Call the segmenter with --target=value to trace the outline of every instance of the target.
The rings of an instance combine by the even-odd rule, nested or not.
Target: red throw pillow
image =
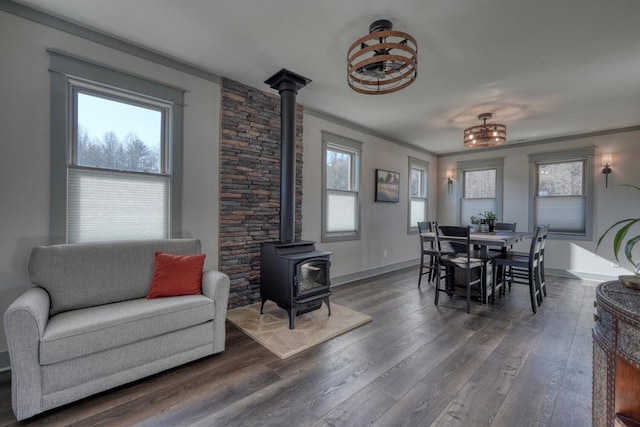
[[[166,253],[156,252],[155,257],[155,269],[149,293],[148,292],[147,299],[162,297],[185,295],[196,295],[201,294],[201,287],[205,254],[189,255],[177,255]]]

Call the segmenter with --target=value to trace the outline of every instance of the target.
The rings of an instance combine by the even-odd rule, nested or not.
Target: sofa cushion
[[[186,295],[197,295],[201,293],[203,269],[205,254],[191,255],[177,255],[158,252],[155,255],[155,266],[154,273],[149,292],[146,298],[153,298]]]
[[[214,318],[215,313],[213,300],[203,295],[195,295],[150,299],[144,298],[64,312],[50,318],[41,339],[40,352],[40,365],[50,364],[126,345],[137,341],[154,337],[210,321]]]
[[[43,288],[49,293],[51,300],[50,315],[65,311],[145,297],[149,291],[154,269],[156,251],[182,255],[200,254],[200,242],[196,239],[164,239],[162,240],[129,241],[69,244],[36,247],[32,250],[29,267],[31,282]]]

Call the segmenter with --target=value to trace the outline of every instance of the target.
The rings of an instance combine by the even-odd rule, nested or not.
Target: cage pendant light
[[[369,34],[360,38],[353,43],[348,50],[348,86],[358,93],[376,95],[386,94],[398,91],[408,86],[415,81],[417,74],[417,42],[412,36],[406,33],[392,30],[392,23],[388,20],[377,20],[370,25]]]
[[[483,120],[483,124],[470,127],[464,130],[464,146],[472,148],[483,148],[501,145],[506,143],[506,126],[502,124],[487,124],[486,121],[492,118],[492,113],[483,113],[478,116],[478,120]]]

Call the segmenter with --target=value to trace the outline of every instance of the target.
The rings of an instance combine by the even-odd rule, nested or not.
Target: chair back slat
[[[539,226],[537,226],[531,239],[531,243],[529,253],[529,264],[534,267],[538,261],[540,252],[542,237],[542,235],[544,228],[543,224]]]
[[[469,253],[470,239],[470,231],[469,227],[449,226],[438,226],[441,236],[445,238],[444,241],[452,248],[455,253]],[[467,241],[465,242],[459,240],[461,239],[446,239],[447,236],[454,237],[466,237]],[[443,240],[441,237],[441,243]]]
[[[515,232],[516,230],[516,222],[512,223],[495,223],[494,228],[494,230],[508,231],[512,231]]]

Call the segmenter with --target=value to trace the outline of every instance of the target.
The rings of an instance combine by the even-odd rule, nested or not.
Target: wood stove
[[[289,318],[289,328],[294,329],[294,316],[320,308],[324,300],[330,313],[330,252],[316,250],[314,242],[295,240],[295,108],[297,91],[307,85],[310,80],[283,68],[264,82],[272,88],[278,90],[281,97],[281,150],[280,173],[280,234],[278,242],[264,243],[261,248],[260,278],[261,314],[266,301],[271,300],[287,311]]]
[[[275,301],[278,306],[287,311],[289,318],[289,328],[294,330],[294,320],[297,315],[306,313],[320,308],[323,300],[327,306],[329,315],[331,314],[329,299],[330,293],[330,252],[317,250],[315,248],[314,242],[306,241],[296,241],[291,243],[264,243],[261,248],[261,268],[260,289],[262,302],[260,310],[262,315],[264,305],[267,300]]]

